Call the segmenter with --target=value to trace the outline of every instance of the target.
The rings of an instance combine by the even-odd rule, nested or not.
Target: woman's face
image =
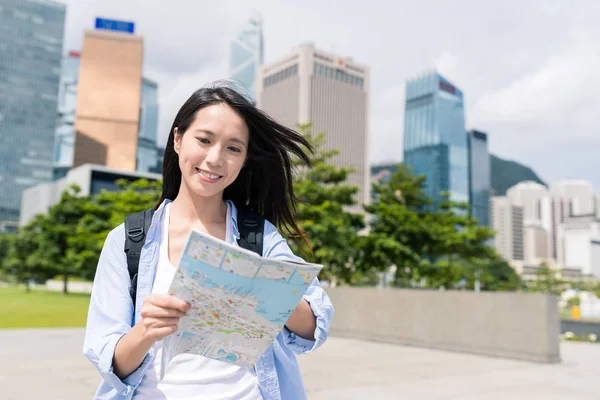
[[[182,133],[176,131],[174,135],[174,143],[175,151],[179,157],[179,165],[182,175],[182,184],[186,185],[190,192],[203,197],[222,196],[223,191],[236,179],[246,160],[249,140],[249,130],[244,120],[228,105],[221,103],[202,108],[198,111],[194,120],[186,132]]]

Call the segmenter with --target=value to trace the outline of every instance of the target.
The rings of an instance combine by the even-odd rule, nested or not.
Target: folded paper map
[[[222,241],[197,231],[192,230],[168,293],[190,303],[193,307],[179,322],[178,331],[167,338],[164,343],[161,373],[162,378],[167,363],[178,354],[191,353],[249,368],[255,364],[278,334],[306,291],[321,269],[321,265],[299,263],[282,259],[272,259],[261,257],[251,251],[230,245]]]

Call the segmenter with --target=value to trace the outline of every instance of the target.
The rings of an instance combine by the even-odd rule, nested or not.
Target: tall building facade
[[[443,198],[440,192],[449,192],[451,200],[459,202],[469,202],[468,163],[467,137],[465,129],[465,122],[463,93],[451,83],[435,71],[407,81],[404,128],[404,163],[410,167],[413,173],[426,176],[426,194],[439,203]]]
[[[75,134],[74,126],[75,122],[77,99],[77,90],[80,60],[80,53],[72,51],[67,54],[62,60],[62,66],[59,90],[58,107],[58,116],[55,141],[54,154],[54,169],[67,169],[71,167],[73,163],[73,154]]]
[[[506,260],[510,262],[518,261],[524,261],[525,256],[524,247],[524,238],[523,207],[512,205],[508,198],[504,196],[492,197],[491,218],[492,226],[496,233],[495,242],[496,249],[501,256]]]
[[[59,3],[47,0],[0,0],[0,232],[13,232],[18,225],[22,192],[28,187],[52,180],[53,176],[53,148],[56,126],[56,115],[61,66],[61,57],[64,32],[65,6]]]
[[[143,42],[141,37],[126,33],[96,30],[90,30],[85,32],[80,63],[75,128],[75,137],[73,167],[88,163],[102,165],[119,170],[136,171],[138,136],[142,87]]]
[[[151,172],[156,169],[158,158],[157,138],[158,132],[158,85],[149,79],[143,78],[142,83],[142,91],[138,138],[136,170],[140,172]]]
[[[476,218],[483,226],[490,226],[490,204],[491,182],[490,155],[489,156],[487,134],[476,130],[468,131],[467,137],[468,157],[469,203],[472,216]]]
[[[305,44],[300,46],[291,54],[259,69],[257,105],[284,125],[295,129],[298,123],[312,122],[313,133],[326,132],[326,147],[341,151],[331,161],[338,166],[354,168],[355,172],[349,175],[347,182],[358,186],[359,190],[356,199],[358,203],[368,203],[370,196],[370,171],[368,159],[368,114],[370,73],[368,68],[351,60],[318,50],[311,44]]]
[[[507,191],[507,195],[513,204],[522,206],[524,211],[524,219],[527,221],[543,221],[545,218],[542,207],[542,202],[550,193],[547,187],[538,183],[530,181],[524,181],[512,187]]]
[[[592,184],[588,181],[582,180],[564,180],[550,184],[550,196],[546,202],[545,209],[549,209],[552,229],[551,232],[551,254],[555,259],[560,260],[559,250],[560,242],[558,235],[561,225],[565,223],[569,218],[577,216],[589,216],[595,214],[594,193]]]
[[[248,21],[230,45],[229,74],[230,78],[237,83],[241,84],[252,101],[256,100],[257,90],[257,73],[264,60],[264,44],[263,37],[262,20],[259,15],[248,20]]]
[[[595,210],[595,198],[593,186],[590,181],[582,180],[564,180],[551,184],[550,191],[554,198],[570,199],[572,203],[572,215],[577,216],[594,214]]]
[[[74,160],[75,118],[77,113],[78,83],[81,56],[79,52],[71,51],[62,59],[62,68],[58,107],[58,120],[56,132],[54,155],[54,179],[63,178],[73,166]],[[139,172],[153,172],[158,169],[159,157],[159,151],[157,147],[158,125],[158,84],[146,78],[142,78],[137,143],[136,165],[135,170]]]
[[[592,276],[597,279],[600,278],[600,220],[593,215],[569,216],[559,227],[557,234],[557,257],[560,264],[572,269],[579,269],[584,276]]]
[[[549,188],[536,182],[526,181],[518,184],[510,188],[507,192],[507,197],[512,205],[522,207],[523,213],[525,239],[524,246],[525,261],[532,265],[537,265],[542,261],[552,258],[552,253],[551,248],[553,228],[552,219],[552,211],[549,205]]]

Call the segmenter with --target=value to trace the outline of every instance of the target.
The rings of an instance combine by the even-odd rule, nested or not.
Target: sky
[[[402,161],[402,153],[405,81],[434,68],[465,93],[466,128],[488,132],[490,152],[532,167],[547,184],[563,179],[588,179],[600,190],[600,26],[600,0],[539,0],[494,2],[477,0],[446,0],[348,1],[318,0],[288,1],[264,0],[253,1],[157,0],[63,0],[68,7],[64,51],[81,49],[84,29],[93,29],[96,16],[136,22],[136,34],[143,36],[145,48],[144,75],[159,84],[159,142],[164,145],[175,113],[194,90],[215,80],[227,78],[230,41],[248,18],[256,13],[262,15],[264,26],[265,59],[267,63],[286,55],[302,42],[312,42],[320,49],[353,59],[370,67],[369,121],[370,162]]]

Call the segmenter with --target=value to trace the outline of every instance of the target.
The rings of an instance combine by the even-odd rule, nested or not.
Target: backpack
[[[137,288],[137,280],[141,250],[145,243],[146,235],[151,224],[154,212],[153,208],[132,214],[126,217],[125,222],[125,231],[126,237],[124,249],[127,259],[128,270],[131,281],[130,294],[135,308]],[[261,215],[248,209],[242,208],[238,208],[238,228],[240,236],[238,243],[240,247],[255,252],[262,257],[263,250],[263,235],[265,218]]]

